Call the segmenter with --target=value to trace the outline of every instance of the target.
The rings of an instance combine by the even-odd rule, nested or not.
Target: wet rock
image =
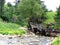
[[[12,37],[9,37],[9,39],[12,39]]]
[[[29,45],[39,45],[39,41],[32,41],[27,44]]]
[[[5,35],[0,36],[0,45],[45,45],[51,43],[51,41],[54,39],[50,37],[40,36],[39,36],[32,34],[26,34],[24,35],[20,37],[21,36],[11,35],[7,35],[3,36]]]

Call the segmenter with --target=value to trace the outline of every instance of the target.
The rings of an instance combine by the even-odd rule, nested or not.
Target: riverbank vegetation
[[[30,22],[31,21],[35,23],[41,23],[41,24],[44,23],[46,25],[46,24],[51,24],[51,23],[54,24],[54,27],[55,29],[60,29],[60,7],[58,7],[56,12],[53,12],[53,11],[48,11],[48,9],[46,7],[43,1],[40,0],[22,0],[20,1],[20,0],[15,0],[15,5],[13,5],[9,2],[7,4],[5,4],[5,0],[2,1],[2,0],[0,0],[0,2],[3,2],[0,4],[0,22],[2,22],[0,27],[1,27],[0,30],[4,30],[4,31],[2,31],[0,33],[2,32],[3,33],[5,31],[7,33],[5,30],[8,30],[8,31],[11,30],[12,33],[12,30],[16,30],[19,34],[20,30],[19,29],[17,29],[17,27],[20,27],[15,25],[16,23],[17,25],[23,26],[23,27],[26,26],[27,28],[28,22]],[[5,23],[6,22],[6,23]],[[14,32],[14,31],[13,31]],[[10,33],[10,32],[9,33]]]
[[[53,45],[60,45],[60,36],[58,37],[54,40]]]
[[[0,22],[0,34],[6,35],[10,34],[11,35],[17,34],[15,35],[21,35],[26,33],[26,31],[22,29],[20,29],[20,25],[12,23]]]

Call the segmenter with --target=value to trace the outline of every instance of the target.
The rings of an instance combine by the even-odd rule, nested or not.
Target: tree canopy
[[[0,17],[2,17],[4,10],[4,6],[5,0],[0,0]]]
[[[24,16],[25,19],[32,18],[32,17],[36,18],[40,18],[45,15],[46,11],[45,13],[46,9],[43,4],[42,1],[38,0],[23,0],[21,1],[20,2],[18,6],[18,9],[20,13],[20,15]]]
[[[34,21],[32,22],[38,22],[36,21],[40,19],[44,20],[45,18],[46,13],[47,11],[46,6],[45,6],[43,1],[39,0],[15,0],[15,5],[12,5],[9,1],[5,6],[4,3],[2,3],[0,4],[1,8],[0,7],[1,12],[1,16],[2,15],[4,16],[2,18],[4,21],[17,23],[20,24],[21,24],[23,23],[21,22],[26,23],[30,20]],[[3,14],[2,12],[3,12],[5,13]],[[4,8],[3,6],[4,4]],[[3,11],[1,10],[5,10]],[[3,0],[3,2],[4,2],[4,1]]]
[[[57,13],[55,17],[56,24],[56,28],[60,29],[60,5],[57,9]]]

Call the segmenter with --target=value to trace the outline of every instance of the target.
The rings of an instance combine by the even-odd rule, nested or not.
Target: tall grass
[[[54,40],[53,45],[60,45],[60,36],[58,37]]]
[[[19,35],[17,34],[21,35],[25,33],[26,31],[18,28],[21,26],[13,23],[12,23],[0,22],[0,34],[5,34],[3,35],[11,34],[15,34]]]

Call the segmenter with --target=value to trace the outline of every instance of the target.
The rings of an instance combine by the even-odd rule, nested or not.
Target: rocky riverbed
[[[51,43],[53,39],[53,37],[50,37],[40,36],[30,33],[28,33],[22,36],[12,35],[1,35],[0,33],[0,45],[51,45]]]

